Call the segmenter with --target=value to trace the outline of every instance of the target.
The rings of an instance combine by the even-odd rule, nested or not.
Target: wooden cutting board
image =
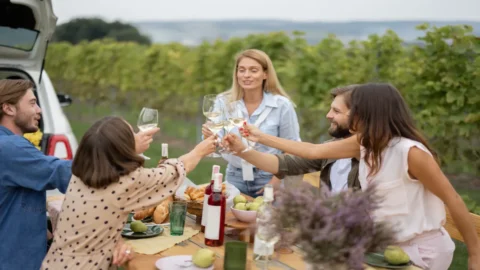
[[[245,230],[251,228],[253,229],[255,225],[255,222],[251,223],[247,223],[240,221],[235,217],[231,211],[227,211],[225,219],[225,226],[228,227],[237,229],[241,230]]]

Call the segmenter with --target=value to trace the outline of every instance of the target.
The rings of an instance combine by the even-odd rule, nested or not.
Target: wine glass
[[[244,122],[247,122],[247,120],[244,116],[242,108],[242,102],[238,100],[234,101],[230,101],[225,105],[226,109],[226,116],[228,119],[235,127],[240,128],[243,126]],[[247,143],[247,150],[250,150],[254,148],[256,143],[246,139]]]
[[[206,123],[207,128],[216,136],[224,127],[223,117],[223,109],[221,105],[217,101],[217,95],[215,94],[204,95],[203,104],[203,112],[204,116],[208,118],[210,121]],[[216,158],[222,156],[214,152],[207,156]]]
[[[138,127],[140,131],[146,131],[157,127],[158,125],[158,110],[150,108],[144,107],[143,107],[140,113],[137,123],[137,127]],[[144,159],[149,160],[150,160],[150,158],[142,154],[140,154]]]
[[[205,95],[203,101],[203,112],[204,116],[208,118],[211,121],[218,121],[221,117],[222,111],[220,107],[216,104],[217,102],[217,95],[215,94],[208,94],[210,95]]]
[[[235,101],[226,101],[225,110],[225,115],[227,119],[227,121],[229,121],[231,125],[229,130],[227,131],[229,132],[235,127],[239,128],[243,126],[244,119],[242,115],[241,102],[237,100]]]

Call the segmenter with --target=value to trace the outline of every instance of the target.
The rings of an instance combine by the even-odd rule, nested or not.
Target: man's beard
[[[17,127],[23,132],[21,133],[33,133],[38,131],[38,127],[30,123],[32,120],[30,116],[29,118],[26,114],[22,113],[15,118],[14,122]]]
[[[348,127],[343,127],[337,124],[336,127],[330,127],[328,131],[328,132],[332,137],[337,138],[343,138],[347,137],[351,135],[349,130]]]

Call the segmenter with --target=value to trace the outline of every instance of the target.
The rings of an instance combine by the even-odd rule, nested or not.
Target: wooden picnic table
[[[155,255],[135,254],[134,258],[128,262],[126,269],[131,270],[157,270],[155,262],[162,257],[182,255],[192,255],[198,250],[202,248],[207,248],[215,252],[217,257],[214,263],[214,269],[223,269],[224,257],[225,254],[224,245],[219,247],[209,247],[204,244],[204,233],[200,232],[187,240]],[[288,254],[282,254],[275,252],[273,259],[269,264],[269,269],[275,270],[280,269],[286,269],[288,270],[299,269],[297,270],[306,269],[306,265],[303,259],[301,250],[295,246],[290,248],[294,251]],[[229,232],[236,231],[226,228],[225,242],[235,240],[240,240],[248,242],[247,257],[247,269],[261,269],[254,264],[253,257],[253,244],[250,240],[249,229],[239,231],[232,236]],[[187,213],[186,225],[196,229],[200,230],[200,225],[196,223],[196,217]],[[414,266],[410,266],[402,270],[420,270],[420,268]],[[371,267],[367,269],[380,270],[385,269]],[[227,219],[232,215],[228,210],[227,212]]]
[[[192,255],[198,250],[202,248],[207,248],[215,252],[217,257],[214,263],[214,269],[223,269],[225,245],[218,247],[209,247],[204,244],[204,233],[200,232],[191,238],[173,246],[157,254],[149,255],[136,253],[133,259],[129,261],[125,267],[126,270],[157,270],[155,263],[159,258],[180,255]],[[306,265],[303,259],[301,250],[296,246],[290,248],[294,251],[288,254],[282,254],[275,252],[273,259],[269,264],[269,269],[275,270],[280,269],[285,269],[289,270],[294,269],[305,269]],[[247,269],[261,269],[255,265],[253,259],[253,244],[251,240],[252,233],[248,226],[238,230],[239,225],[235,228],[225,228],[225,242],[239,240],[248,242],[247,257]],[[63,201],[63,195],[58,196],[49,196],[47,200],[51,210],[54,209],[56,213],[60,213],[61,205],[59,202]],[[196,222],[196,216],[187,213],[185,226],[188,226],[196,230],[200,230],[201,225]],[[402,270],[420,270],[420,268],[414,266],[410,266]],[[232,215],[229,209],[227,210],[227,221]],[[371,267],[367,269],[383,270],[384,269]]]
[[[214,264],[214,269],[223,269],[224,255],[224,245],[219,247],[209,247],[204,244],[204,234],[201,232],[191,238],[164,251],[158,254],[152,255],[136,254],[133,259],[128,262],[126,269],[131,270],[157,270],[154,263],[160,258],[168,256],[183,255],[193,255],[198,250],[202,248],[207,248],[215,252],[217,257]],[[305,269],[305,264],[301,258],[301,255],[298,249],[294,247],[294,252],[290,254],[275,254],[275,257],[271,263],[272,266],[268,269]],[[247,269],[261,269],[256,267],[253,261],[253,244],[249,242],[247,253]],[[201,226],[195,222],[195,216],[187,214],[186,225],[199,230]],[[234,240],[238,240],[238,238],[230,235],[225,235],[225,242]]]

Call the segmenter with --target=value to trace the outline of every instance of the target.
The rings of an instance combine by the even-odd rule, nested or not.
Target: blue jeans
[[[273,175],[269,173],[256,168],[254,168],[254,181],[244,181],[243,176],[242,169],[234,167],[235,166],[228,165],[226,172],[227,174],[226,181],[238,188],[240,192],[251,197],[255,198],[263,195],[263,193],[255,194],[266,185],[272,179]]]

